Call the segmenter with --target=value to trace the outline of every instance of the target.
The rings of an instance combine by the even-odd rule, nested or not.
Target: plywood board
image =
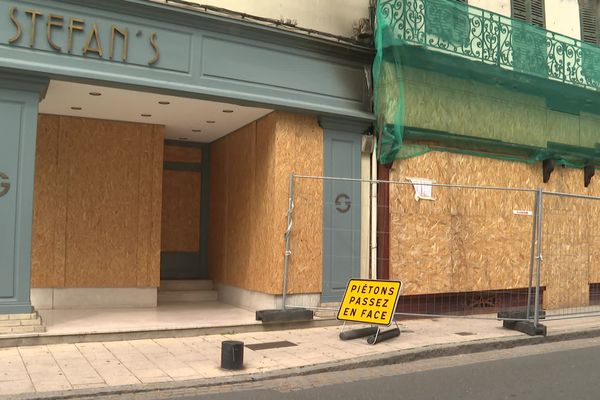
[[[253,212],[255,216],[256,228],[253,232],[255,243],[251,250],[251,259],[256,262],[256,269],[262,269],[250,283],[255,289],[268,293],[281,293],[282,274],[281,272],[283,263],[282,255],[283,247],[282,215],[285,211],[281,211],[282,194],[277,190],[279,186],[274,177],[277,166],[277,141],[276,130],[277,115],[273,113],[261,119],[256,122],[255,170],[254,199]],[[268,280],[260,279],[259,275],[270,276]]]
[[[138,150],[140,154],[139,190],[138,195],[139,200],[138,207],[137,264],[137,287],[158,287],[160,283],[160,246],[159,241],[161,228],[158,223],[161,217],[161,206],[162,180],[160,174],[162,163],[162,142],[164,138],[163,127],[155,126],[150,129],[144,129],[139,136],[140,142]]]
[[[259,279],[263,272],[257,266],[256,260],[244,255],[250,255],[252,246],[255,242],[254,233],[260,226],[262,221],[255,219],[253,214],[255,178],[254,174],[256,158],[255,153],[255,144],[256,124],[252,123],[231,134],[229,138],[229,144],[227,153],[227,189],[228,193],[227,208],[228,219],[227,224],[227,253],[233,256],[228,258],[228,268],[232,271],[229,275],[229,280],[235,287],[256,287],[252,284],[253,280]]]
[[[38,209],[33,231],[37,233],[33,251],[36,267],[33,279],[34,287],[140,287],[157,286],[159,281],[160,247],[160,204],[162,160],[164,135],[162,128],[156,126],[80,118],[42,116],[40,120],[40,139],[37,151],[38,162],[36,172],[39,182],[35,189]]]
[[[199,252],[200,238],[201,183],[201,173],[192,171],[166,170],[163,173],[162,230],[162,241],[161,250],[175,252]]]
[[[202,163],[202,149],[195,147],[189,147],[169,145],[164,145],[164,161],[167,162],[197,163]]]
[[[283,275],[283,234],[286,228],[289,187],[289,174],[293,171],[304,171],[308,174],[322,174],[322,131],[315,118],[283,113],[273,113],[211,144],[209,264],[211,276],[216,282],[270,294],[281,294]],[[294,249],[295,264],[290,263],[290,293],[321,292],[322,202],[322,185],[310,183],[299,190],[298,222],[295,226]]]
[[[290,259],[288,288],[290,293],[320,293],[322,288],[323,204],[323,183],[315,180],[296,180],[294,195],[294,226],[291,241],[293,255]],[[292,172],[296,174],[322,176],[324,163],[323,154],[323,131],[315,117],[296,114],[277,112],[277,161],[276,178],[279,185],[278,192],[281,196],[279,212],[275,215],[278,219],[279,228],[284,229],[274,233],[274,237],[281,237],[287,222],[286,213],[289,194],[289,176]],[[280,262],[275,268],[282,272],[283,256]]]
[[[228,137],[225,137],[212,143],[210,147],[210,169],[209,212],[209,216],[208,255],[208,263],[209,275],[215,283],[222,283],[229,284],[227,277],[228,268],[227,245],[228,240],[227,231],[227,203],[228,199],[227,182],[227,153]]]
[[[407,284],[405,294],[420,294],[509,289],[528,286],[531,244],[532,216],[514,215],[513,210],[534,211],[534,195],[530,193],[477,189],[433,188],[435,201],[415,201],[413,188],[403,185],[392,185],[390,191],[391,244],[390,267],[392,277],[404,280]],[[588,284],[600,281],[600,238],[595,232],[596,216],[600,211],[600,201],[565,198],[545,195],[543,207],[544,212],[542,282],[546,287],[545,306],[549,308],[582,307],[588,304]],[[541,181],[541,166],[447,153],[432,152],[422,156],[395,162],[391,175],[392,180],[404,181],[408,176],[432,179],[440,183],[528,188],[536,188],[543,185],[545,190],[599,196],[600,184],[593,182],[588,188],[584,188],[582,170],[557,168],[546,186]]]
[[[59,156],[60,118],[56,116],[42,115],[38,121],[35,180],[34,186],[35,190],[33,219],[31,284],[34,288],[51,286],[52,287],[64,285],[64,263],[57,251],[57,237],[64,236],[64,215],[59,211],[64,200],[65,190],[60,177]]]

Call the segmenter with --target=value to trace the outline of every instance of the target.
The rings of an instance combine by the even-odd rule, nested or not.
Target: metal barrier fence
[[[436,183],[422,180],[381,181],[297,175],[291,177],[287,228],[285,236],[283,307],[306,307],[322,312],[335,311],[349,278],[375,278],[387,269],[389,279],[403,281],[404,289],[396,311],[397,315],[412,317],[425,316],[498,319],[539,323],[540,319],[567,318],[600,314],[600,233],[595,233],[594,215],[600,215],[600,197],[551,192],[535,189]],[[389,205],[384,210],[375,197],[381,184],[389,187]],[[377,226],[377,213],[389,213],[387,227]],[[381,250],[389,243],[388,253]]]

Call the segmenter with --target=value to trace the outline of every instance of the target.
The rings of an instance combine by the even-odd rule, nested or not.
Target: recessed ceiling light
[[[90,92],[89,95],[94,96],[100,96],[103,94],[99,92]]]
[[[77,110],[76,111],[82,110],[82,107],[74,107],[76,106],[70,108],[73,110]]]
[[[152,114],[141,114],[142,117],[152,117]]]
[[[211,120],[207,120],[206,123],[211,124],[213,124],[217,121]]]
[[[225,109],[221,111],[224,113],[232,113],[235,111],[231,109]]]
[[[171,103],[168,101],[159,101],[158,104],[163,105],[168,105]]]
[[[200,129],[192,129],[192,132],[196,133],[200,133],[203,131]]]

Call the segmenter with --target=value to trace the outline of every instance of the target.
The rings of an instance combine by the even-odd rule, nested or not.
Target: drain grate
[[[297,344],[287,341],[278,341],[276,342],[259,343],[255,344],[245,345],[245,347],[249,348],[249,349],[254,351],[261,350],[273,349],[277,348],[292,347],[297,346]]]
[[[468,332],[458,332],[454,334],[462,336],[467,336],[476,335],[476,333]]]

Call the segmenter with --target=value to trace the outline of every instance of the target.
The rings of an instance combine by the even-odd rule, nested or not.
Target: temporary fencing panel
[[[542,191],[537,189],[446,184],[416,179],[404,181],[380,181],[292,175],[290,181],[289,229],[286,233],[285,288],[294,287],[292,292],[285,289],[285,306],[313,308],[333,314],[337,310],[339,299],[321,301],[320,294],[303,292],[308,274],[298,274],[295,269],[311,270],[318,287],[331,286],[345,287],[348,279],[376,278],[376,265],[387,265],[389,279],[402,281],[405,285],[396,310],[398,316],[433,316],[525,320],[564,318],[600,314],[600,233],[595,228],[595,216],[600,214],[600,198],[596,197]],[[307,208],[332,207],[336,213],[346,214],[356,204],[360,204],[361,224],[335,224],[335,217],[311,222],[322,225],[322,230],[312,229],[322,235],[323,249],[302,249],[321,254],[327,265],[308,265],[294,262],[307,258],[295,252],[294,247],[301,248],[303,236],[294,230],[295,214],[301,214],[299,207]],[[377,253],[375,207],[379,207],[375,197],[379,185],[388,185],[390,194],[389,211],[389,257]],[[361,193],[361,202],[347,194],[325,189],[326,198],[312,197],[305,186],[314,184],[319,180],[323,185],[343,181],[344,185],[330,185],[354,193]],[[338,234],[339,241],[330,240]]]

